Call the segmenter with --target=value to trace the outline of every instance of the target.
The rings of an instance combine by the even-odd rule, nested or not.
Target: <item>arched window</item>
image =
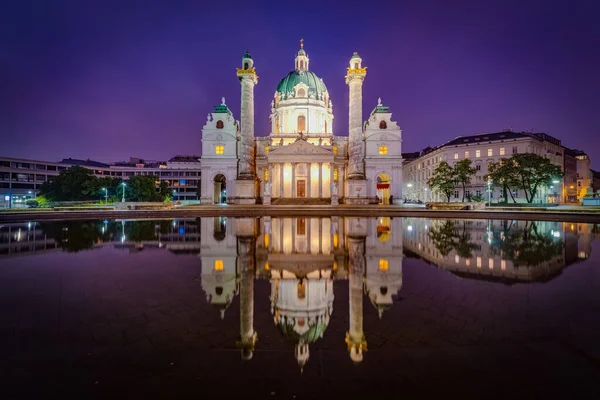
[[[301,88],[302,89],[298,89],[297,94],[298,97],[306,97],[306,93],[305,89]]]
[[[278,134],[279,132],[279,121],[278,116],[275,120],[275,134]]]
[[[380,121],[379,128],[381,129],[385,129],[387,128],[387,124],[386,121],[382,121],[384,120]]]
[[[300,132],[305,132],[306,130],[306,119],[304,115],[299,115],[297,121],[297,131]]]
[[[359,67],[359,63],[357,62],[355,62],[354,67],[356,69],[360,68]]]
[[[216,123],[216,128],[218,129],[222,129],[224,128],[224,124],[222,120],[218,120]]]
[[[328,128],[327,121],[325,121],[324,124],[324,133],[327,134],[328,132]]]
[[[244,65],[244,70],[246,70],[250,67],[249,66],[248,62],[245,62]]]
[[[304,299],[306,296],[306,286],[304,282],[299,282],[297,285],[297,295],[298,299]]]
[[[299,64],[299,68],[300,70],[304,69],[304,62],[302,59]]]

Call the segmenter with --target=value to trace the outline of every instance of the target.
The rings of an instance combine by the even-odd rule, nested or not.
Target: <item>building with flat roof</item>
[[[167,181],[174,200],[179,201],[185,201],[198,200],[197,191],[201,178],[200,157],[192,156],[176,156],[166,161],[147,161],[137,158],[131,158],[129,162],[102,163],[97,161],[68,158],[58,162],[54,162],[4,157],[0,157],[0,208],[24,207],[27,199],[35,197],[39,192],[40,186],[45,182],[54,178],[61,172],[73,166],[80,166],[92,170],[97,177],[117,177],[127,181],[131,176],[152,175],[157,178],[157,186],[163,181]]]

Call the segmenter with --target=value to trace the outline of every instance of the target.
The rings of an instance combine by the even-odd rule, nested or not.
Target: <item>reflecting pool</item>
[[[600,226],[594,224],[505,220],[439,220],[415,218],[270,218],[214,218],[199,219],[52,221],[0,225],[0,332],[2,384],[16,394],[56,394],[154,396],[255,395],[259,398],[325,398],[345,394],[466,395],[472,397],[585,396],[598,391],[596,383],[600,375],[600,271],[598,241]]]

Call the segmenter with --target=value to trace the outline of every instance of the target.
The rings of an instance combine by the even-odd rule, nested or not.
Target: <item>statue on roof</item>
[[[381,98],[380,96],[378,99],[378,104],[376,105],[381,106],[382,105]]]
[[[223,102],[220,104],[225,105],[226,105],[225,101],[225,97],[222,97],[221,101]]]

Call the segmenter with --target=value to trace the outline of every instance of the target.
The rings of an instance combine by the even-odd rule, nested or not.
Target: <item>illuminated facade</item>
[[[242,67],[237,70],[242,92],[241,122],[235,121],[224,100],[209,116],[203,129],[202,182],[201,203],[206,204],[222,203],[239,204],[259,203],[268,204],[337,204],[341,202],[358,204],[399,202],[402,195],[401,129],[391,118],[390,109],[379,101],[366,123],[362,121],[362,86],[367,71],[357,53],[350,59],[346,77],[350,99],[348,136],[335,136],[333,106],[327,87],[322,79],[309,69],[310,60],[302,45],[294,60],[294,69],[279,82],[271,103],[270,130],[268,136],[254,137],[254,88],[258,81],[254,62],[248,52],[242,57]]]

